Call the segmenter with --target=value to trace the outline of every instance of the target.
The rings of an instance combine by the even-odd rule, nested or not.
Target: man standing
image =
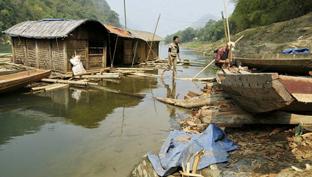
[[[180,61],[180,54],[179,56],[180,50],[179,46],[180,40],[178,36],[174,36],[173,38],[173,42],[169,45],[168,54],[168,59],[169,69],[173,69],[174,75],[175,77],[176,73],[176,68],[178,58]]]

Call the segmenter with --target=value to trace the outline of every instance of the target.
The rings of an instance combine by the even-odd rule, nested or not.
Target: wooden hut
[[[109,36],[108,48],[109,58],[108,62],[114,65],[128,65],[145,62],[147,60],[156,60],[159,56],[159,44],[162,38],[158,36],[148,32],[138,31],[133,30],[127,31],[123,29],[109,25],[104,25],[110,32]]]
[[[143,31],[132,30],[130,31],[132,35],[136,40],[135,44],[133,45],[137,45],[136,54],[136,62],[139,63],[146,62],[144,61],[151,60],[155,60],[159,58],[159,46],[161,39],[161,37],[152,33]]]
[[[84,67],[88,70],[102,67],[106,67],[107,53],[107,41],[108,31],[100,22],[92,20],[75,20],[53,19],[44,19],[46,20],[34,21],[28,21],[20,23],[3,32],[10,36],[11,36],[12,44],[13,61],[16,63],[25,65],[42,69],[47,69],[64,73],[71,71],[71,65],[68,60],[75,55],[80,55]]]

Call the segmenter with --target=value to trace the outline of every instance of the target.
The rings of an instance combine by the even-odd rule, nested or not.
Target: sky
[[[196,22],[205,24],[205,21],[200,21],[201,18],[205,16],[213,16],[220,19],[221,13],[224,9],[224,5],[223,0],[126,0],[127,18],[128,28],[153,32],[155,28],[158,16],[161,14],[159,25],[157,32],[157,34],[163,37],[167,35],[186,28],[186,27],[190,26]],[[107,0],[112,9],[118,13],[120,17],[121,23],[124,24],[124,17],[123,0]],[[228,9],[229,15],[233,10],[235,5],[228,0]]]

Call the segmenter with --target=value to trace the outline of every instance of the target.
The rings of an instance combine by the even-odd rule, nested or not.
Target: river
[[[103,83],[105,86],[129,92],[146,94],[143,99],[113,94],[102,91],[71,88],[35,95],[20,93],[14,93],[6,95],[1,95],[0,102],[0,177],[113,177],[126,177],[148,151],[158,151],[163,141],[167,136],[169,131],[177,127],[177,121],[185,114],[185,110],[180,109],[155,101],[152,97],[159,96],[163,97],[174,92],[174,88],[169,73],[166,73],[164,83],[158,79],[126,78],[121,80],[120,84],[114,83]],[[199,91],[204,84],[185,81],[176,81],[176,92],[180,99],[190,90]],[[207,58],[189,50],[182,49],[181,57],[193,61],[207,63]],[[185,67],[179,66],[178,77],[192,77],[203,68],[197,67]],[[161,56],[166,57],[166,48],[161,46]],[[213,75],[211,71],[207,71],[201,76],[206,77]]]

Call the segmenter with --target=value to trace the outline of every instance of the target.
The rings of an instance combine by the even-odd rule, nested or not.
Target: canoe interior
[[[235,58],[235,62],[242,65],[243,66],[247,66],[251,68],[256,68],[262,71],[269,71],[287,73],[306,74],[310,71],[312,71],[312,58],[304,59],[305,58],[299,59],[259,59],[249,58],[251,59],[245,58]]]

